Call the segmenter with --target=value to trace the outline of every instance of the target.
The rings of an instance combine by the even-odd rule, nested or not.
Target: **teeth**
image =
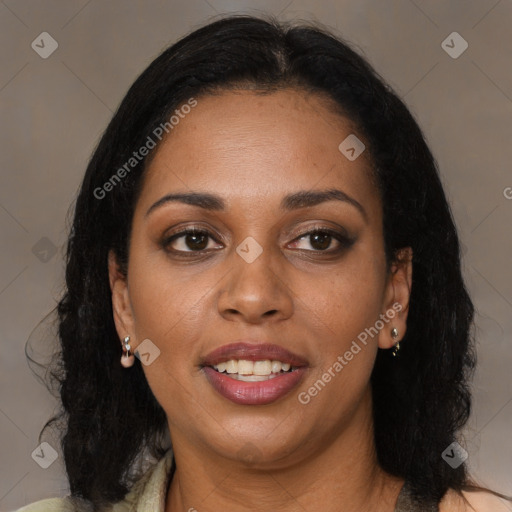
[[[241,360],[236,360],[232,359],[212,366],[220,373],[226,372],[239,380],[254,381],[267,380],[266,377],[271,378],[275,377],[279,372],[287,372],[291,369],[293,370],[297,367],[293,367],[288,363],[283,363],[277,360],[261,360],[257,361]]]
[[[273,360],[271,364],[272,366],[272,373],[279,373],[281,370],[281,366],[282,366],[281,362],[277,360]]]
[[[257,375],[245,375],[235,374],[230,377],[236,380],[238,380],[248,382],[256,382],[265,381],[276,377],[278,375],[267,375],[263,376]]]
[[[230,360],[225,363],[226,365],[226,372],[229,374],[233,374],[238,373],[238,361],[234,360]]]
[[[272,372],[271,361],[269,360],[265,360],[263,361],[258,361],[254,362],[253,371],[252,373],[255,375],[260,376],[270,375]]]
[[[221,373],[225,371],[227,366],[227,362],[222,362],[217,365],[217,371],[221,372]]]
[[[243,360],[239,360],[238,363],[238,374],[241,375],[252,375],[253,373],[254,362],[253,361]]]

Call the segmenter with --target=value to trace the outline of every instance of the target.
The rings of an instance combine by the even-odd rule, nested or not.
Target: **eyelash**
[[[354,245],[355,239],[346,236],[341,233],[329,228],[315,226],[310,230],[303,233],[294,239],[293,242],[298,241],[311,235],[318,234],[325,234],[337,240],[340,247],[333,249],[322,250],[298,249],[302,251],[326,254],[333,254],[340,253]],[[186,251],[167,249],[172,242],[187,235],[205,235],[216,243],[220,243],[208,230],[200,229],[194,227],[184,229],[165,238],[161,244],[164,249],[175,254],[182,256],[187,257],[199,254],[203,254],[211,250],[202,249],[196,251],[192,250]]]

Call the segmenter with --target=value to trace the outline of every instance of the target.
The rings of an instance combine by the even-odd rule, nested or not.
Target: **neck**
[[[289,512],[300,510],[311,512],[346,512],[356,510],[360,512],[393,512],[403,480],[385,473],[378,465],[374,446],[371,413],[371,395],[367,395],[350,424],[326,443],[309,454],[304,454],[300,460],[286,465],[281,464],[274,469],[260,469],[222,458],[218,454],[198,449],[180,436],[173,441],[176,470],[168,490],[165,512],[262,512],[270,510]]]

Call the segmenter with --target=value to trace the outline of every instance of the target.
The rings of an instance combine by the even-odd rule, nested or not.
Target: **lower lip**
[[[280,374],[273,378],[265,381],[255,382],[248,382],[236,380],[228,376],[224,373],[220,373],[210,367],[203,367],[206,377],[215,390],[220,394],[226,398],[237,404],[246,405],[260,405],[272,403],[287,394],[297,385],[304,375],[305,367],[301,367],[290,372]]]

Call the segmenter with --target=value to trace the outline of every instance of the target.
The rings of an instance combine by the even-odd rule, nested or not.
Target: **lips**
[[[307,366],[307,361],[303,358],[280,346],[272,344],[253,342],[239,341],[218,348],[208,354],[201,363],[204,366],[212,366],[231,359],[240,360],[240,359],[252,361],[267,360],[277,360],[298,367]]]
[[[230,401],[240,405],[262,405],[269,404],[278,400],[286,395],[300,383],[307,369],[308,364],[305,359],[284,348],[277,345],[250,341],[239,341],[218,348],[208,354],[202,362],[203,370],[207,380],[218,393]],[[260,361],[269,360],[281,361],[291,366],[292,370],[274,374],[268,380],[253,382],[248,382],[236,379],[236,373],[232,377],[225,373],[220,373],[212,367],[230,360]]]

